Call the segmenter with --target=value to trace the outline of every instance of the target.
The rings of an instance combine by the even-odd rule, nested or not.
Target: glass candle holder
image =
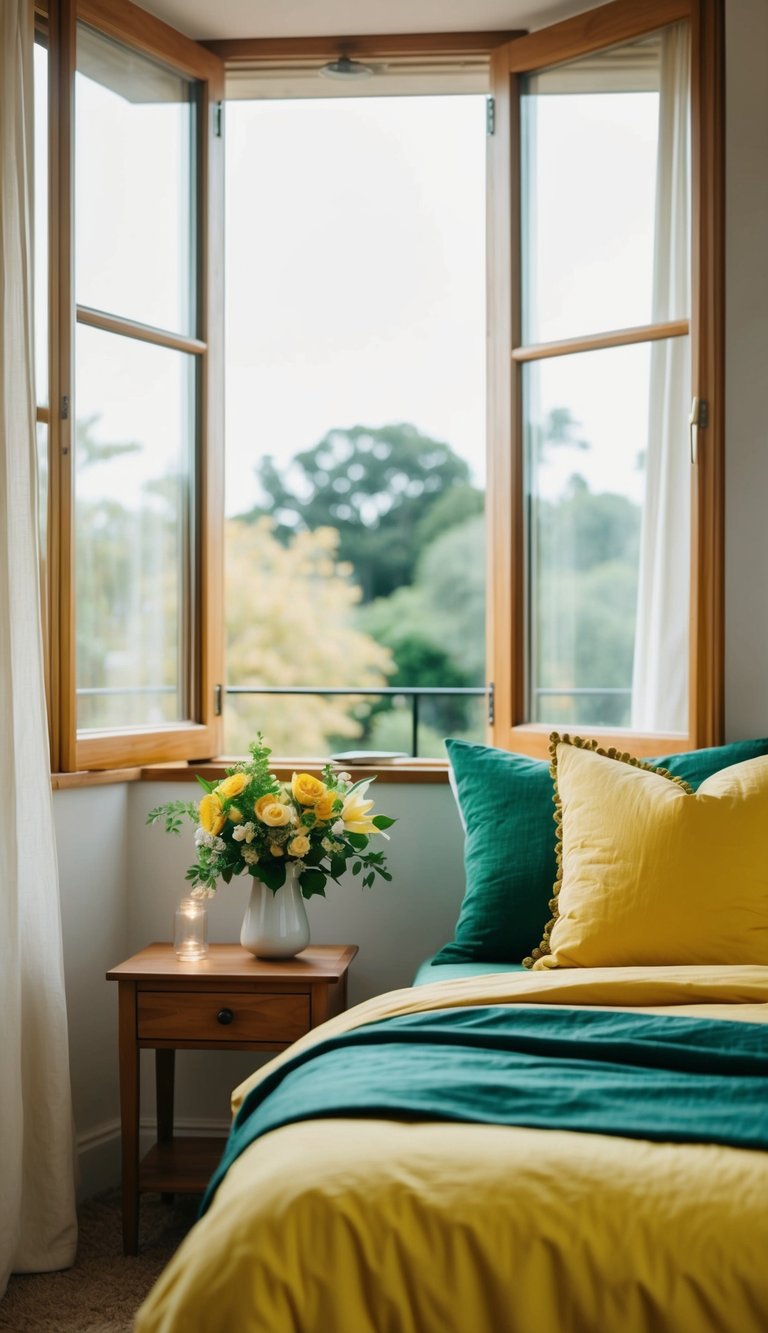
[[[183,961],[197,961],[203,959],[208,954],[207,929],[207,910],[204,902],[192,897],[185,897],[180,902],[176,910],[174,924],[174,949],[178,958]]]

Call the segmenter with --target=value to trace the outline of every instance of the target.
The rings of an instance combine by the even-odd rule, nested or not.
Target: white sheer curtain
[[[646,489],[642,528],[632,696],[632,729],[640,731],[687,732],[689,583],[690,579],[690,466],[686,430],[690,401],[690,339],[680,337],[651,343],[649,434],[646,459]],[[655,229],[654,283],[652,321],[659,322],[687,316],[690,311],[690,239],[689,30],[685,23],[664,30],[662,41]]]
[[[38,569],[32,317],[32,277],[33,7],[29,0],[2,0],[0,11],[0,525],[0,859],[0,1294],[11,1271],[52,1270],[72,1264],[76,1245],[72,1122],[56,852],[54,839],[43,678]]]

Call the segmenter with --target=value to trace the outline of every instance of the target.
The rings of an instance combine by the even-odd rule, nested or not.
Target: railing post
[[[418,736],[419,714],[419,696],[415,692],[411,694],[412,702],[412,757],[418,757]]]

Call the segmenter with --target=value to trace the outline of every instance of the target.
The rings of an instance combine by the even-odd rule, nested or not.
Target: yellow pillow
[[[595,742],[553,734],[551,738],[552,772],[556,784],[558,876],[550,906],[554,914],[539,948],[524,963],[535,968],[681,964],[768,964],[768,755],[725,768],[704,781],[695,794],[685,782],[628,756],[601,749]]]

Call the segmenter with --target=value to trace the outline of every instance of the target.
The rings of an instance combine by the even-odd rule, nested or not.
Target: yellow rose
[[[223,800],[229,800],[239,795],[245,788],[248,784],[248,778],[246,774],[242,773],[235,773],[226,778],[215,788],[215,792],[218,797]]]
[[[357,834],[368,835],[379,832],[379,831],[368,816],[374,805],[374,800],[363,800],[369,784],[367,782],[352,792],[345,798],[340,817],[344,824],[346,831]]]
[[[218,796],[213,792],[204,796],[200,802],[198,812],[201,825],[206,832],[214,836],[219,834],[225,823],[225,817]]]
[[[304,834],[297,834],[289,843],[287,849],[289,854],[293,856],[300,857],[306,855],[310,849],[310,839]]]
[[[273,857],[282,857],[284,854],[284,850],[282,846],[276,843],[271,843],[269,848],[270,852]]]
[[[299,804],[306,806],[314,806],[317,802],[327,791],[325,784],[318,779],[307,773],[294,774],[292,778],[291,788],[293,796]]]
[[[257,818],[261,818],[261,811],[278,801],[278,797],[272,793],[268,793],[257,800],[254,805],[254,812]]]
[[[237,824],[243,821],[243,814],[241,810],[234,806],[230,806],[227,812],[227,817],[232,824]]]
[[[323,821],[329,820],[332,816],[334,804],[337,798],[336,792],[332,790],[327,790],[317,801],[314,806],[314,812],[318,820]]]
[[[257,818],[262,822],[271,827],[282,827],[292,822],[291,811],[273,796],[268,803],[263,797],[254,807]]]

